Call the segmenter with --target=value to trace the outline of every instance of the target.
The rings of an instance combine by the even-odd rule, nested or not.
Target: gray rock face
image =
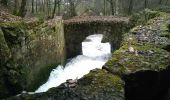
[[[28,23],[23,21],[11,22],[4,22],[0,23],[0,36],[1,34],[0,41],[0,59],[1,63],[0,70],[0,97],[4,97],[10,95],[14,95],[20,93],[22,90],[33,91],[48,78],[48,76],[51,70],[59,64],[63,63],[65,58],[65,42],[64,37],[63,22],[61,18],[57,18],[55,19],[46,21],[46,22],[39,24],[36,23],[38,22],[30,22]]]

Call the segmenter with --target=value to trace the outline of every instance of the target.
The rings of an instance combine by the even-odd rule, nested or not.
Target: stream
[[[35,91],[36,93],[45,92],[49,89],[53,87],[56,87],[65,82],[66,82],[67,79],[79,79],[83,77],[84,75],[88,74],[90,70],[92,70],[96,68],[102,68],[103,65],[107,62],[111,55],[111,47],[110,43],[101,43],[103,36],[102,34],[96,34],[86,37],[86,38],[82,43],[82,55],[79,55],[74,58],[71,59],[65,66],[65,67],[60,65],[55,68],[57,69],[53,69],[51,73],[50,74],[48,81],[41,86]]]

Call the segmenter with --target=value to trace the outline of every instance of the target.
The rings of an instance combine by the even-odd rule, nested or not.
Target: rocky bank
[[[52,69],[56,67],[59,64],[63,63],[65,58],[65,42],[64,37],[63,22],[61,18],[57,18],[50,20],[46,21],[42,21],[37,19],[22,19],[3,12],[1,12],[0,23],[0,62],[1,60],[0,67],[0,98],[6,97],[20,93],[24,90],[29,91],[33,91],[47,79]]]
[[[165,13],[164,13],[159,12],[159,17],[156,17],[150,20],[145,24],[144,25],[140,25],[132,29],[128,33],[124,34],[124,40],[123,40],[121,48],[113,53],[112,58],[107,62],[103,68],[115,75],[118,75],[124,80],[125,84],[125,94],[126,100],[169,100],[168,96],[165,94],[168,94],[169,89],[170,85],[170,69],[169,71],[170,63],[170,52],[169,54],[170,38],[169,28],[170,20],[170,15]]]

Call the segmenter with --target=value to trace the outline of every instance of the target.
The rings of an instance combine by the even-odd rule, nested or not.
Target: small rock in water
[[[74,79],[70,79],[66,80],[66,83],[70,84],[77,83],[77,79],[73,80]]]
[[[64,86],[70,88],[74,88],[77,84],[77,80],[79,79],[72,80],[74,79],[70,79],[66,80],[66,83],[64,85]]]

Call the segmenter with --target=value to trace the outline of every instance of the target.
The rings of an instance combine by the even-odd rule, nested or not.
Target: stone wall
[[[110,17],[94,16],[84,17],[86,16],[82,17],[76,17],[72,19],[66,20],[65,19],[65,24],[64,28],[65,30],[66,46],[67,54],[67,58],[73,57],[81,53],[81,44],[86,37],[93,34],[104,34],[104,37],[103,42],[110,42],[113,48],[113,49],[117,49],[120,45],[122,37],[122,33],[128,28],[128,23],[129,19],[124,17],[120,18],[116,17]]]
[[[10,22],[4,22],[0,23],[0,59],[1,63],[0,70],[0,97],[4,97],[17,94],[24,90],[31,91],[33,91],[46,81],[52,69],[56,67],[59,64],[63,63],[65,58],[65,42],[64,37],[63,22],[61,18],[54,18],[56,19],[46,21],[41,24],[34,25],[34,23],[26,22],[22,21]]]

